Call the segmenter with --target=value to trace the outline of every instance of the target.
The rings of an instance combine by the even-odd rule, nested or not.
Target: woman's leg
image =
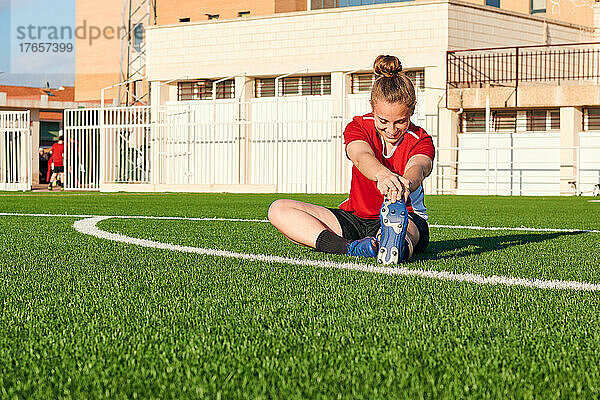
[[[413,221],[409,219],[406,235],[406,239],[408,243],[408,250],[407,261],[414,253],[415,247],[419,241],[420,237],[420,233],[417,226]]]
[[[324,207],[292,200],[280,199],[271,204],[268,213],[268,217],[271,224],[275,227],[286,237],[296,243],[315,248],[317,239],[323,231],[329,231],[341,237],[342,231],[339,221],[331,211]]]

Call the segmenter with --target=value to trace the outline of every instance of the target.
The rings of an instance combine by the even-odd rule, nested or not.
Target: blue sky
[[[73,38],[49,39],[46,35],[38,39],[36,34],[32,37],[19,38],[19,27],[22,27],[20,32],[27,32],[30,25],[34,27],[33,32],[37,33],[39,27],[61,27],[68,26],[75,30],[75,0],[0,0],[0,48],[4,51],[0,52],[0,71],[4,72],[0,77],[0,84],[32,86],[45,86],[48,81],[51,87],[58,87],[62,85],[72,86],[74,82],[74,70],[75,58],[74,47],[75,43]],[[70,52],[28,52],[22,51],[27,43],[39,43],[48,42],[59,44],[71,44],[74,49]]]

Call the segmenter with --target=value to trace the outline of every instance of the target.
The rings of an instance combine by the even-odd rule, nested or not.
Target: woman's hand
[[[407,203],[410,192],[410,181],[402,176],[394,173],[385,168],[376,174],[377,187],[381,194],[385,196],[392,203],[402,199]]]

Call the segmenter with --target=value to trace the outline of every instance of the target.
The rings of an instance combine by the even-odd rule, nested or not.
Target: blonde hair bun
[[[400,75],[403,69],[402,65],[400,61],[396,56],[386,55],[381,55],[376,58],[373,68],[374,74],[378,77],[382,77],[391,78]]]

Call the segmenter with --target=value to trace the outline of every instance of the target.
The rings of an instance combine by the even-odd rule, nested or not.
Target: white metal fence
[[[239,119],[239,106],[237,102],[225,100],[217,102],[191,103],[177,103],[160,107],[153,128],[156,167],[154,171],[154,183],[166,185],[235,185],[244,183],[241,174],[242,139],[244,122]]]
[[[32,147],[30,125],[30,115],[29,111],[2,111],[0,114],[0,190],[30,190],[32,181],[32,156],[31,151]]]
[[[600,134],[595,138],[581,134],[579,146],[561,146],[559,132],[542,132],[540,133],[520,133],[494,134],[488,139],[485,134],[459,134],[459,146],[451,148],[438,148],[435,169],[436,173],[435,192],[441,194],[447,193],[463,195],[576,195],[592,193],[596,185],[600,184]]]
[[[139,184],[151,182],[151,135],[150,106],[139,106],[137,107],[112,107],[101,110],[100,117],[101,126],[100,131],[101,138],[100,145],[101,152],[100,177],[102,182]]]
[[[600,132],[582,132],[579,139],[580,143],[578,155],[579,164],[578,175],[578,188],[581,193],[588,195],[594,192],[594,188],[600,186]]]
[[[150,183],[150,107],[112,107],[110,108],[97,108],[65,110],[64,126],[65,144],[65,188],[69,190],[100,190],[100,182],[127,183]]]
[[[100,190],[100,109],[96,108],[90,109],[81,109],[65,110],[64,115],[64,145],[65,189],[70,190]]]
[[[285,98],[259,98],[246,102],[231,100],[180,102],[154,107],[115,107],[66,111],[65,124],[67,188],[98,190],[102,184],[111,185],[125,184],[132,188],[137,184],[159,185],[164,190],[194,190],[199,187],[209,190],[228,190],[244,185],[261,185],[277,192],[304,193],[346,193],[349,189],[351,164],[345,156],[342,133],[351,116],[369,112],[368,97],[353,95],[344,100],[345,115],[338,109],[339,103],[329,96]],[[423,127],[433,136],[438,151],[433,174],[425,183],[428,192],[464,194],[535,195],[577,194],[591,192],[595,184],[600,184],[600,137],[586,133],[581,135],[581,146],[561,149],[559,136],[556,132],[497,134],[487,136],[480,134],[460,134],[458,148],[438,148],[438,115],[424,115],[419,109],[412,121]],[[572,161],[570,165],[564,165],[560,158]],[[573,153],[568,157],[563,156],[565,151]]]

